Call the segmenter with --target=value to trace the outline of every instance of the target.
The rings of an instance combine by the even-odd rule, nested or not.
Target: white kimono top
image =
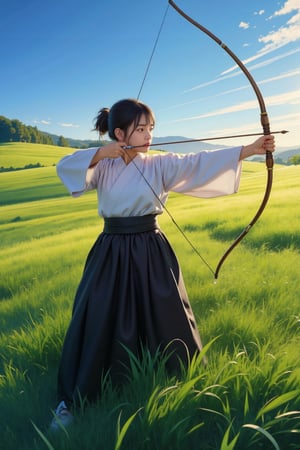
[[[239,186],[241,170],[241,163],[239,159],[241,147],[240,147],[182,155],[171,153],[152,154],[144,153],[139,153],[127,166],[121,157],[114,159],[107,158],[100,161],[91,168],[89,166],[98,148],[92,148],[78,151],[61,159],[56,167],[58,175],[71,194],[76,197],[89,190],[97,189],[99,215],[103,217],[117,217],[140,216],[151,214],[161,214],[170,191],[206,198],[231,194],[237,192]],[[154,190],[160,201],[155,196],[149,185]]]

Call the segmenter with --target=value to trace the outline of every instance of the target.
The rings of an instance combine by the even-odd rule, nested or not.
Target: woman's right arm
[[[58,163],[56,167],[57,174],[70,193],[74,196],[78,195],[84,191],[87,187],[87,178],[91,179],[91,174],[94,169],[90,169],[91,165],[91,161],[94,159],[95,155],[98,151],[96,147],[83,150],[79,150],[71,154],[64,156]]]
[[[104,146],[86,149],[84,150],[79,150],[62,158],[58,163],[56,169],[59,177],[70,193],[74,196],[81,195],[85,190],[89,190],[96,187],[93,180],[94,168],[97,164],[97,163],[106,158],[117,158],[124,155],[125,151],[121,147],[127,145],[123,142],[112,142]]]
[[[98,163],[100,161],[106,158],[112,158],[114,159],[119,157],[123,157],[125,152],[124,151],[123,146],[127,146],[125,142],[120,142],[114,141],[110,143],[101,147],[99,147],[90,163],[90,167],[92,167]]]

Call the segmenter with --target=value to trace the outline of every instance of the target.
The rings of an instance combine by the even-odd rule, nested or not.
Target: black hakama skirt
[[[167,363],[168,369],[176,371],[180,366],[180,361],[186,364],[193,355],[201,350],[201,341],[185,287],[177,259],[167,239],[158,226],[155,214],[150,216],[105,219],[105,226],[88,255],[80,284],[75,297],[71,321],[64,342],[58,376],[58,401],[64,400],[68,404],[77,403],[80,398],[95,402],[101,391],[101,379],[108,372],[113,383],[120,384],[129,361],[128,349],[139,358],[142,347],[146,348],[154,355],[158,350],[170,352]]]

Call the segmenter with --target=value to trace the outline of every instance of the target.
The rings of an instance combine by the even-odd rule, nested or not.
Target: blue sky
[[[94,117],[101,107],[109,107],[118,99],[137,96],[161,22],[167,7],[167,0],[53,0],[44,2],[36,0],[11,0],[0,3],[0,55],[1,59],[0,82],[0,114],[12,119],[17,118],[26,124],[55,134],[82,139],[98,138],[92,130]],[[173,8],[169,6],[164,24],[140,98],[152,107],[156,115],[155,136],[177,135],[198,138],[260,131],[258,104],[249,83],[228,55],[214,42],[182,18]],[[239,0],[221,1],[177,0],[177,4],[188,14],[215,34],[245,62],[264,95],[272,130],[288,129],[290,134],[276,137],[278,147],[300,146],[300,0]],[[238,141],[223,141],[227,145]]]

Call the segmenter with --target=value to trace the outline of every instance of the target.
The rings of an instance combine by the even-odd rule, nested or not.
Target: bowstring
[[[139,168],[129,153],[127,147],[123,147],[128,157],[140,174],[152,192],[154,196],[167,214],[171,220],[174,225],[184,238],[193,250],[201,260],[207,267],[212,274],[215,275],[215,272],[209,264],[200,253],[198,250],[188,237],[184,231],[174,218],[170,211],[166,206],[161,200],[158,195],[155,191],[150,183]],[[139,100],[142,91],[153,59],[163,27],[166,20],[167,14],[169,7],[169,3],[168,3],[160,26],[154,43],[153,48],[148,61],[145,71],[137,97],[137,100]]]
[[[137,100],[139,100],[140,96],[144,86],[151,64],[154,54],[156,50],[161,33],[164,25],[169,7],[169,2],[164,13],[163,18],[156,37],[152,51],[149,58],[141,84],[137,97]]]
[[[152,192],[154,196],[158,201],[168,215],[171,220],[177,229],[188,243],[193,250],[201,260],[207,267],[214,276],[215,272],[209,264],[200,253],[177,222],[174,217],[166,206],[161,200],[158,195],[155,191],[150,183],[144,175],[137,165],[134,160],[128,152],[126,148],[124,148],[125,151],[130,160],[138,171]]]

